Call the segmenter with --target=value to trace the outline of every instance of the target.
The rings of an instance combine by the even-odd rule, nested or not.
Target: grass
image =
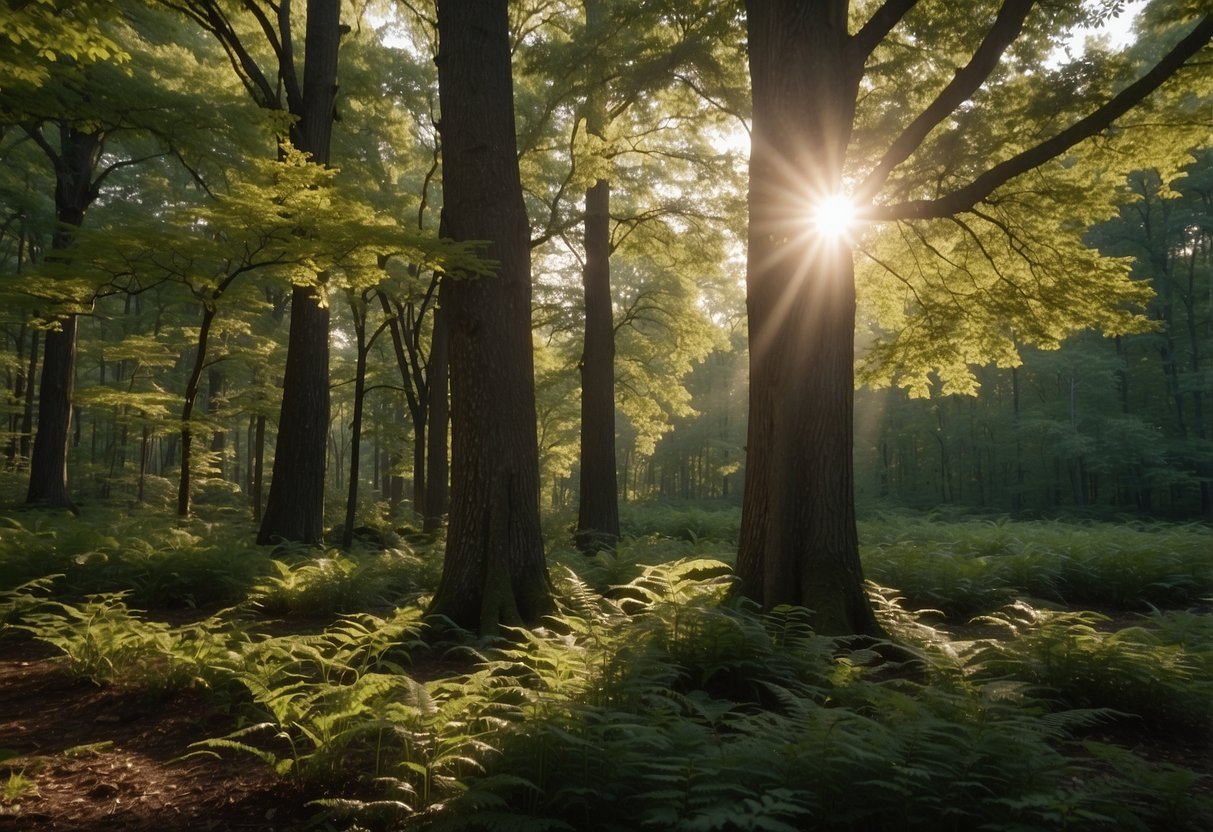
[[[508,639],[434,642],[421,615],[441,560],[435,548],[261,551],[244,543],[249,531],[171,525],[148,515],[117,518],[102,531],[86,522],[23,515],[0,530],[0,634],[24,633],[57,647],[71,673],[168,695],[187,686],[209,692],[233,714],[232,730],[197,746],[193,753],[250,756],[312,792],[336,823],[369,829],[784,830],[998,830],[1207,829],[1213,808],[1197,773],[1105,741],[1116,725],[1146,724],[1160,734],[1213,737],[1213,623],[1203,600],[1213,594],[1205,528],[965,521],[946,524],[905,516],[869,521],[862,529],[871,596],[887,629],[919,659],[899,667],[814,634],[800,609],[758,610],[729,591],[736,511],[630,507],[623,520],[629,533],[614,553],[587,558],[563,549],[550,558],[560,610],[539,629],[514,631]],[[201,601],[230,604],[190,625],[172,626],[139,613],[134,605],[187,606]]]

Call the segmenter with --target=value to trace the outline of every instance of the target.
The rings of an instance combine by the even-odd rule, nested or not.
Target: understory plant
[[[808,611],[792,607],[763,611],[735,595],[725,541],[693,534],[626,538],[612,554],[557,556],[550,565],[558,610],[536,627],[481,640],[428,629],[421,602],[433,585],[435,558],[405,550],[322,551],[284,549],[261,559],[236,606],[182,628],[146,619],[119,590],[80,594],[102,572],[78,568],[64,579],[34,581],[0,595],[0,616],[8,628],[56,645],[72,672],[101,681],[170,691],[193,685],[214,691],[238,721],[233,730],[196,745],[195,753],[252,755],[315,797],[337,822],[368,830],[686,830],[690,832],[749,830],[1204,830],[1213,825],[1213,809],[1199,774],[1107,743],[1107,732],[1137,721],[1191,736],[1207,728],[1213,694],[1213,632],[1200,595],[1188,610],[1148,607],[1155,582],[1176,598],[1190,597],[1181,573],[1203,578],[1188,531],[1138,530],[1110,556],[1080,554],[1077,542],[1055,557],[1042,543],[1060,529],[994,523],[962,524],[952,540],[928,526],[898,520],[867,550],[869,572],[905,578],[867,587],[882,625],[897,644],[849,644],[815,634]],[[1057,610],[1025,596],[1058,598],[1078,586],[1079,565],[1136,575],[1144,591],[1125,605],[1142,609],[1130,618]],[[71,545],[90,547],[50,563],[107,557],[119,582],[171,561],[170,550],[83,535]],[[1177,543],[1179,554],[1152,571],[1136,564],[1154,534]],[[213,562],[207,538],[183,528],[175,556]],[[31,523],[13,534],[55,548],[72,533]],[[182,569],[183,587],[205,572]],[[1127,581],[1107,596],[1128,598]]]

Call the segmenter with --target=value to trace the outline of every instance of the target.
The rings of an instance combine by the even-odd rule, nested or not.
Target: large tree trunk
[[[57,328],[48,332],[45,340],[41,381],[39,386],[38,419],[30,464],[30,479],[26,500],[29,504],[74,508],[67,489],[67,450],[70,431],[75,368],[77,317],[73,314],[57,318]],[[56,172],[55,205],[59,227],[52,239],[52,258],[65,259],[74,237],[74,230],[82,225],[85,213],[97,196],[92,177],[102,152],[104,133],[100,130],[85,132],[63,125],[60,129],[60,146],[58,155],[52,158]]]
[[[585,328],[583,355],[579,364],[582,390],[581,405],[579,505],[576,544],[581,551],[590,554],[605,548],[613,548],[619,536],[619,521],[615,442],[614,363],[614,337],[609,278],[609,183],[600,179],[586,194],[585,238],[586,258],[584,270]]]
[[[619,522],[615,435],[614,370],[614,332],[610,286],[609,182],[600,178],[586,191],[584,227],[585,262],[583,276],[585,326],[583,351],[579,366],[582,381],[578,520],[575,538],[577,548],[588,554],[614,546],[619,536]],[[601,138],[605,135],[605,105],[603,92],[597,88],[589,94],[586,105],[588,133]],[[604,10],[601,0],[586,0],[586,37],[592,43],[602,28]]]
[[[290,330],[279,428],[270,489],[258,538],[261,545],[282,540],[316,543],[322,542],[326,449],[330,404],[328,370],[329,309],[313,286],[295,286],[292,293]],[[308,0],[302,111],[294,113],[300,120],[292,127],[291,138],[296,147],[311,154],[314,163],[328,165],[336,86],[337,60],[340,35],[339,0]]]
[[[426,493],[424,499],[423,531],[436,532],[441,528],[449,508],[448,438],[449,434],[448,328],[446,314],[440,306],[434,309],[432,341],[427,374],[428,420],[426,466]]]
[[[440,0],[437,7],[440,42],[438,61],[443,159],[443,226],[454,241],[487,241],[483,255],[499,264],[495,276],[447,275],[440,292],[449,327],[452,445],[450,519],[443,574],[429,611],[466,628],[495,633],[501,625],[533,623],[553,608],[538,519],[538,459],[531,334],[529,232],[518,171],[513,109],[507,0]]]
[[[750,414],[742,525],[737,567],[743,591],[768,609],[784,603],[812,609],[814,627],[826,634],[881,634],[863,589],[854,510],[852,455],[855,291],[851,247],[843,241],[825,239],[809,227],[805,204],[839,189],[843,158],[853,114],[857,77],[843,62],[847,2],[812,3],[747,1],[753,104],[753,126],[750,174],[747,292],[750,356]]]

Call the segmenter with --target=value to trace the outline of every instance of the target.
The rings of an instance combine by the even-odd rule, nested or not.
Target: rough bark
[[[314,286],[295,286],[292,293],[290,329],[278,433],[270,489],[258,537],[259,544],[288,540],[310,543],[322,542],[325,468],[330,400],[328,382],[329,309]],[[328,165],[336,89],[337,59],[340,36],[339,0],[308,0],[304,82],[298,102],[292,102],[292,113],[300,118],[291,129],[291,140],[298,149],[310,153],[314,163]]]
[[[585,314],[584,348],[579,365],[581,380],[581,413],[579,505],[576,542],[581,551],[589,553],[614,546],[619,536],[619,520],[615,436],[614,367],[614,332],[610,291],[609,262],[609,183],[600,179],[586,194],[585,239],[586,259],[583,275]]]
[[[827,634],[882,634],[863,591],[853,497],[853,336],[855,312],[854,278],[850,247],[845,242],[806,235],[802,199],[788,199],[788,181],[798,175],[806,195],[834,193],[838,187],[855,102],[856,82],[845,61],[847,2],[814,3],[747,2],[753,101],[753,126],[750,174],[747,297],[750,356],[750,420],[741,534],[737,566],[743,592],[768,608],[787,603],[812,609],[815,628]]]
[[[449,479],[448,460],[449,414],[448,349],[446,314],[441,307],[435,307],[432,340],[427,373],[428,421],[426,463],[426,491],[424,502],[423,530],[432,533],[441,529],[449,509]]]
[[[452,449],[449,527],[442,579],[429,610],[463,627],[491,634],[502,625],[532,624],[553,608],[539,525],[538,462],[531,334],[529,232],[518,172],[506,0],[440,0],[437,7],[440,44],[438,62],[443,158],[443,226],[450,238],[461,241],[486,241],[483,254],[498,265],[493,276],[447,275],[440,292],[449,327]]]
[[[293,289],[290,329],[283,387],[283,397],[270,485],[258,538],[259,545],[287,540],[313,544],[322,543],[326,449],[329,414],[328,345],[329,309],[320,305],[316,289],[299,285]],[[315,336],[323,332],[323,340]]]

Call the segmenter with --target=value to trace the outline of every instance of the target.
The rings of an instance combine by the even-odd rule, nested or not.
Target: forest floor
[[[14,771],[31,787],[0,802],[0,832],[99,832],[106,829],[127,832],[239,832],[297,832],[327,828],[319,809],[307,805],[311,798],[274,775],[267,766],[250,755],[226,754],[220,758],[208,754],[186,757],[191,743],[225,734],[232,729],[232,716],[216,709],[203,694],[189,691],[156,700],[141,692],[72,678],[47,646],[29,639],[0,638],[0,790]],[[1155,732],[1148,726],[1127,722],[1097,731],[1091,738],[1120,745],[1148,760],[1187,768],[1204,776],[1197,789],[1213,794],[1213,751],[1205,738]]]
[[[70,677],[52,657],[53,649],[29,640],[0,639],[0,752],[11,757],[6,767],[32,783],[29,793],[0,803],[0,830],[7,832],[119,832],[238,832],[296,832],[307,828],[318,810],[258,759],[245,755],[201,755],[182,759],[193,742],[228,733],[231,717],[215,711],[201,694],[188,692],[157,701],[118,686],[103,687]],[[0,764],[0,788],[11,781]]]

